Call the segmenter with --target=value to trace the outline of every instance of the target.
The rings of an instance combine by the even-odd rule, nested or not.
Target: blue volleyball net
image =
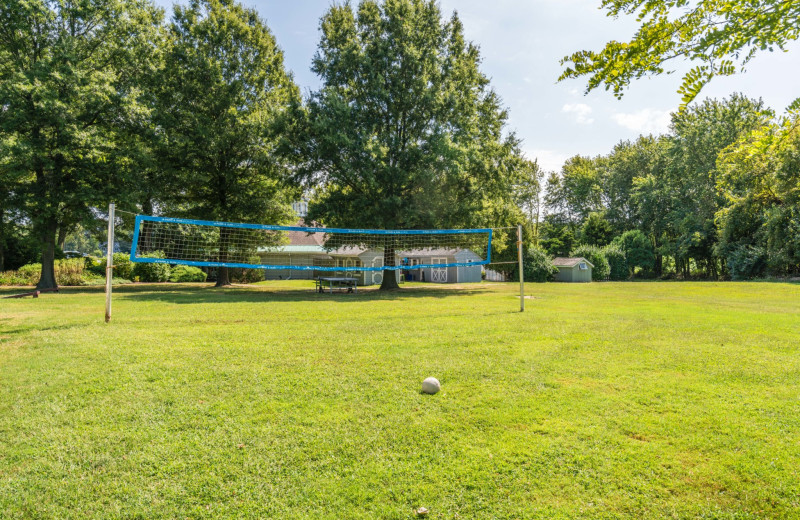
[[[222,267],[293,271],[352,272],[403,270],[419,272],[429,268],[428,277],[447,276],[443,269],[485,265],[491,262],[492,229],[408,230],[384,230],[265,225],[196,220],[136,215],[130,259],[134,262],[181,264],[202,267]]]

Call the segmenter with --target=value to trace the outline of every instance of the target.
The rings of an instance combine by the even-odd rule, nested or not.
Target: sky
[[[688,67],[682,65],[675,74],[636,80],[620,101],[612,93],[601,89],[584,96],[585,80],[573,80],[557,83],[562,67],[559,62],[562,57],[579,50],[599,50],[609,40],[628,40],[638,27],[630,18],[609,18],[599,8],[599,0],[440,0],[441,9],[446,17],[456,10],[463,23],[466,37],[480,47],[483,71],[509,111],[509,127],[522,141],[522,149],[530,159],[536,159],[545,170],[559,170],[564,161],[571,156],[607,154],[620,141],[634,139],[641,134],[668,132],[670,115],[680,104],[679,86],[682,74]],[[243,0],[242,4],[255,8],[270,27],[285,55],[285,63],[305,95],[319,87],[321,81],[309,70],[319,39],[319,20],[332,4],[332,0]],[[722,99],[737,91],[759,99],[780,113],[800,94],[800,42],[792,42],[787,53],[780,52],[759,54],[749,65],[746,72],[732,77],[716,78],[699,96]],[[172,0],[156,0],[159,5],[170,8]]]

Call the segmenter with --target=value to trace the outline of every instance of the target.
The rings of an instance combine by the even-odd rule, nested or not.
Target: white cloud
[[[617,113],[612,116],[614,120],[618,125],[643,134],[661,134],[667,132],[670,124],[670,112],[661,110],[647,108],[631,113]]]
[[[536,159],[538,164],[543,171],[560,171],[564,163],[570,156],[568,154],[549,149],[525,149],[524,152],[527,158],[532,159]]]
[[[573,115],[578,124],[588,125],[594,122],[593,118],[589,117],[592,112],[592,108],[590,106],[583,103],[576,103],[572,104],[565,104],[562,108],[562,112]]]

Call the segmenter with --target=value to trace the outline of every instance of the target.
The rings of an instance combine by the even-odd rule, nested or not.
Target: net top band
[[[212,221],[143,215],[136,215],[137,227],[140,221],[149,221],[182,224],[189,224],[218,227],[281,231],[303,231],[311,233],[371,234],[380,235],[425,235],[448,234],[478,234],[491,232],[492,228],[455,229],[409,230],[360,229],[296,226],[287,226],[241,223],[236,223],[220,221]]]

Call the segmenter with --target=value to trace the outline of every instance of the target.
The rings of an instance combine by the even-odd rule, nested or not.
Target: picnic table
[[[329,292],[332,293],[334,288],[343,288],[347,289],[347,292],[357,292],[357,278],[341,277],[321,277],[316,279],[316,288],[318,292],[323,293],[326,286],[329,288]]]

